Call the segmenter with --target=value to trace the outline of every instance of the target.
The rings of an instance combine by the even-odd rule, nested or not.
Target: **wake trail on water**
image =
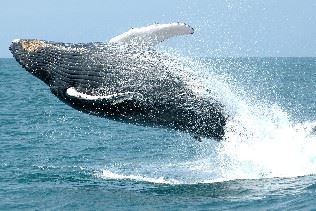
[[[316,125],[316,121],[312,121],[300,123],[295,123],[284,109],[276,103],[272,103],[267,100],[263,100],[244,89],[240,82],[235,80],[230,74],[221,74],[214,70],[218,65],[205,65],[198,59],[194,60],[177,56],[185,64],[185,68],[194,75],[196,84],[199,84],[199,92],[204,95],[208,95],[222,103],[229,117],[225,130],[225,136],[223,141],[217,142],[210,140],[205,140],[201,143],[197,143],[198,156],[194,156],[191,160],[179,161],[153,165],[154,164],[143,165],[143,169],[136,172],[130,169],[129,171],[120,171],[119,169],[107,168],[100,170],[97,175],[106,179],[126,179],[153,183],[172,184],[186,184],[209,183],[240,179],[257,179],[277,177],[293,177],[316,174],[316,134],[312,132]]]

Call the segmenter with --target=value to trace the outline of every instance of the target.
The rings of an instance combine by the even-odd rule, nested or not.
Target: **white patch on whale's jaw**
[[[101,96],[95,95],[91,95],[79,92],[73,87],[71,87],[66,90],[66,94],[72,97],[73,97],[86,100],[95,100],[110,99],[115,96],[117,95],[109,95]]]
[[[109,95],[91,95],[80,92],[79,92],[73,87],[71,87],[66,90],[66,94],[71,97],[77,98],[78,99],[95,101],[106,100],[113,104],[121,103],[121,102],[135,98],[140,99],[142,98],[142,95],[138,93],[132,92],[117,93]]]
[[[144,27],[137,28],[133,28],[126,32],[111,39],[108,43],[114,43],[125,44],[143,47],[152,47],[172,37],[181,35],[194,34],[194,29],[190,26],[184,23],[170,23],[168,24],[155,24]]]

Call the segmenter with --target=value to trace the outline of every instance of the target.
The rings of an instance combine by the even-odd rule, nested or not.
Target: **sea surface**
[[[150,128],[130,125],[88,115],[77,111],[64,104],[51,94],[48,87],[42,82],[27,72],[12,59],[0,59],[0,210],[20,209],[25,210],[208,210],[316,210],[316,128],[316,58],[196,58],[188,64],[201,80],[202,84],[210,88],[215,97],[223,103],[232,117],[227,125],[225,140],[221,142],[208,139],[198,142],[187,134],[158,128]]]

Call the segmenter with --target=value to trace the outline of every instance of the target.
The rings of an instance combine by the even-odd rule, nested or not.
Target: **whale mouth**
[[[43,41],[35,39],[17,39],[13,40],[9,48],[13,56],[18,63],[29,72],[37,77],[46,83],[48,83],[50,79],[50,71],[48,71],[45,67],[44,63],[45,63],[42,58],[38,56],[38,52],[45,47],[46,43]]]

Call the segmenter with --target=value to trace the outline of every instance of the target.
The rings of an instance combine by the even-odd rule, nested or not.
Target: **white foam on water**
[[[228,122],[226,134],[226,141],[222,143],[221,149],[219,151],[219,156],[225,160],[226,164],[224,170],[223,178],[250,179],[273,177],[291,177],[302,176],[316,173],[316,137],[310,134],[315,123],[293,124],[288,118],[286,113],[277,107],[271,107],[268,114],[262,115],[259,111],[255,113],[245,111],[236,115],[234,120]]]
[[[126,174],[120,173],[116,173],[112,171],[105,169],[95,175],[104,179],[123,180],[130,180],[146,182],[152,183],[167,184],[179,184],[180,182],[174,179],[167,179],[163,177],[159,177],[157,178],[146,176],[140,175]]]

